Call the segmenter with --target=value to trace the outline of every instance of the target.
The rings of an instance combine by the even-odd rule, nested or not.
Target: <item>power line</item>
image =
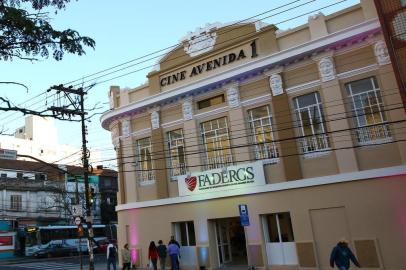
[[[348,131],[356,131],[360,129],[359,127],[353,127],[349,128],[331,131],[324,131],[324,133],[320,133],[309,135],[295,136],[282,139],[278,139],[267,142],[268,143],[277,143],[296,140],[301,139],[316,137],[322,135],[326,135],[345,132]],[[209,152],[215,152],[221,150],[235,149],[257,145],[261,145],[261,143],[247,143],[249,144],[237,145],[226,147],[219,148],[209,151],[205,149],[200,149],[193,152],[189,152],[184,155],[192,155],[201,154]],[[377,127],[385,125],[402,123],[406,121],[406,120],[398,120],[395,121],[380,123],[367,126],[368,127]],[[129,155],[120,158],[133,158],[139,155]],[[164,157],[160,158],[150,159],[152,160],[158,160],[167,159]],[[111,161],[115,159],[107,159],[98,162]],[[160,153],[162,155],[163,153],[159,151],[159,153],[152,152],[151,155]],[[231,141],[231,139],[228,140]],[[199,146],[200,145],[194,145]]]
[[[293,19],[303,16],[334,6],[343,2],[349,1],[347,0],[343,0],[323,7],[303,14],[299,16],[294,17]],[[257,17],[265,13],[270,13],[268,12],[273,11],[292,4],[299,1],[294,1],[289,3],[270,10],[251,17],[249,18]],[[312,0],[284,11],[274,14],[261,19],[265,19],[282,13],[307,4],[316,0]],[[110,79],[102,82],[96,83],[93,85],[100,84],[114,79],[116,78],[112,78]],[[279,23],[273,24],[275,25],[289,21],[291,19],[287,19]],[[120,77],[128,75],[138,71],[131,71],[133,72],[129,73],[119,76]],[[148,56],[154,53],[151,53],[144,56],[136,58],[137,59],[143,58]],[[81,83],[84,84],[93,80],[95,79],[93,79]],[[82,80],[83,78],[75,80],[75,81]],[[170,47],[173,47],[179,45],[177,44],[172,46]],[[116,66],[120,66],[124,64],[120,64]],[[162,49],[157,52],[164,50],[166,49]],[[78,84],[77,84],[73,86],[78,86]],[[245,20],[241,20],[243,21],[247,20],[246,18]],[[226,41],[224,42],[228,42],[230,41]],[[152,65],[153,66],[148,66],[150,67],[154,66]],[[142,70],[146,68],[141,69]],[[170,59],[173,60],[175,59]]]

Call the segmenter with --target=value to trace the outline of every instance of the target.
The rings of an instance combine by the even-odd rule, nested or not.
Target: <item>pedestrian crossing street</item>
[[[80,268],[80,264],[61,262],[33,262],[31,263],[24,263],[13,265],[13,267],[17,270],[21,269],[21,270],[25,269],[42,270],[79,270]]]

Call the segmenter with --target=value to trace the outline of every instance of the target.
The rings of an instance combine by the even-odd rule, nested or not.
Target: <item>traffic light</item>
[[[89,194],[89,201],[90,205],[94,205],[93,204],[95,200],[95,192],[94,187],[90,187]]]

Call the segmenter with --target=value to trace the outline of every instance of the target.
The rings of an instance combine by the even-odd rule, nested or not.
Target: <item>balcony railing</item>
[[[274,160],[278,159],[279,155],[278,149],[275,143],[263,143],[259,144],[256,144],[254,147],[255,156],[257,160]]]
[[[328,136],[324,134],[319,134],[321,135],[317,135],[301,138],[299,139],[299,143],[303,154],[307,154],[319,151],[331,149],[330,148],[328,140]]]
[[[233,165],[233,159],[231,155],[228,155],[224,156],[220,156],[210,157],[206,157],[206,162],[205,169],[208,170],[222,168],[228,166]]]
[[[384,124],[380,125],[362,127],[357,129],[357,140],[360,145],[376,144],[377,143],[381,142],[390,141],[392,140],[390,132],[389,125],[387,124]]]
[[[185,175],[186,173],[186,164],[182,163],[178,164],[172,164],[172,166],[170,170],[171,177],[175,177],[181,175]]]
[[[154,171],[150,170],[148,171],[139,171],[138,173],[138,177],[139,185],[144,186],[142,185],[147,185],[155,183],[156,176],[155,175]]]

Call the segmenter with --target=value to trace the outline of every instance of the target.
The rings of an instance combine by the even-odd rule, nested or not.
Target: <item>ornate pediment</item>
[[[203,28],[198,28],[193,32],[188,33],[182,40],[183,47],[185,52],[192,57],[202,54],[209,51],[213,49],[216,42],[217,36],[216,32],[215,32],[220,24],[218,22],[213,24],[208,24]]]

